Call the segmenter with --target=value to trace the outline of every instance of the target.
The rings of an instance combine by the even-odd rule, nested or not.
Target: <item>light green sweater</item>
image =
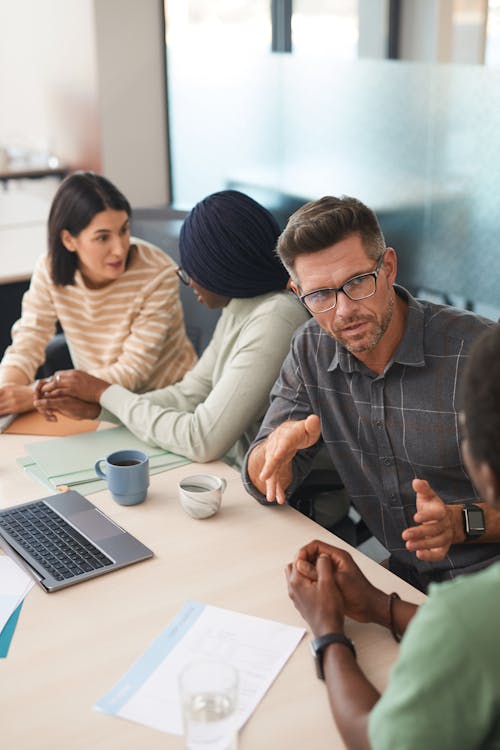
[[[278,375],[295,329],[310,317],[292,292],[281,291],[247,299],[232,299],[222,312],[210,343],[195,367],[177,384],[139,396],[118,385],[113,385],[104,392],[100,401],[103,409],[99,418],[111,421],[119,421],[142,440],[184,456],[195,462],[205,462],[222,458],[239,467],[268,407],[270,390]]]
[[[369,732],[371,747],[378,750],[497,750],[500,746],[500,652],[499,643],[500,621],[500,562],[478,573],[465,575],[453,581],[432,585],[429,590],[429,598],[420,608],[408,627],[402,642],[399,658],[392,672],[389,685],[370,715]]]

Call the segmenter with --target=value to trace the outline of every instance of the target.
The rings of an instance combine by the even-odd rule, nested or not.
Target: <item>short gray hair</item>
[[[368,257],[378,259],[385,249],[385,240],[375,213],[360,201],[348,196],[335,197],[326,196],[318,200],[307,203],[291,215],[284,230],[279,238],[276,250],[280,259],[292,277],[295,277],[294,268],[297,256],[322,250],[343,240],[352,235],[359,234]]]

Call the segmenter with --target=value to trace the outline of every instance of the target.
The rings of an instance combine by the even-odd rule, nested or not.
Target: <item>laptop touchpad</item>
[[[100,514],[98,510],[90,510],[72,514],[69,520],[85,535],[96,541],[113,537],[125,533],[121,528]]]

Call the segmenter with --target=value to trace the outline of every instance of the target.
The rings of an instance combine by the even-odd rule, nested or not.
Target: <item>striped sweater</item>
[[[139,393],[159,388],[178,381],[195,363],[196,355],[185,331],[174,262],[165,253],[141,240],[131,239],[131,255],[127,269],[120,277],[102,289],[90,289],[84,284],[80,271],[75,272],[75,285],[55,286],[50,277],[48,256],[41,257],[36,265],[29,289],[23,297],[22,315],[12,328],[12,345],[6,350],[1,365],[16,367],[25,373],[31,383],[39,365],[43,363],[46,345],[54,333],[57,319],[63,328],[75,367]]]

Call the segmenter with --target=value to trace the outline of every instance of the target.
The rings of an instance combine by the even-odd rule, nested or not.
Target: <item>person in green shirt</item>
[[[301,549],[286,571],[290,597],[311,628],[320,671],[326,682],[331,709],[347,749],[399,750],[500,748],[500,650],[498,646],[500,627],[500,562],[480,572],[467,575],[451,582],[431,585],[428,599],[420,608],[374,588],[347,552],[315,540]],[[500,329],[497,325],[482,335],[472,350],[464,379],[462,425],[462,454],[470,477],[484,501],[493,508],[500,509]],[[358,666],[353,645],[345,635],[344,622],[346,616],[361,622],[374,622],[389,628],[397,640],[402,636],[401,650],[386,691],[381,696]],[[425,513],[425,504],[433,500],[424,498],[418,512]]]

